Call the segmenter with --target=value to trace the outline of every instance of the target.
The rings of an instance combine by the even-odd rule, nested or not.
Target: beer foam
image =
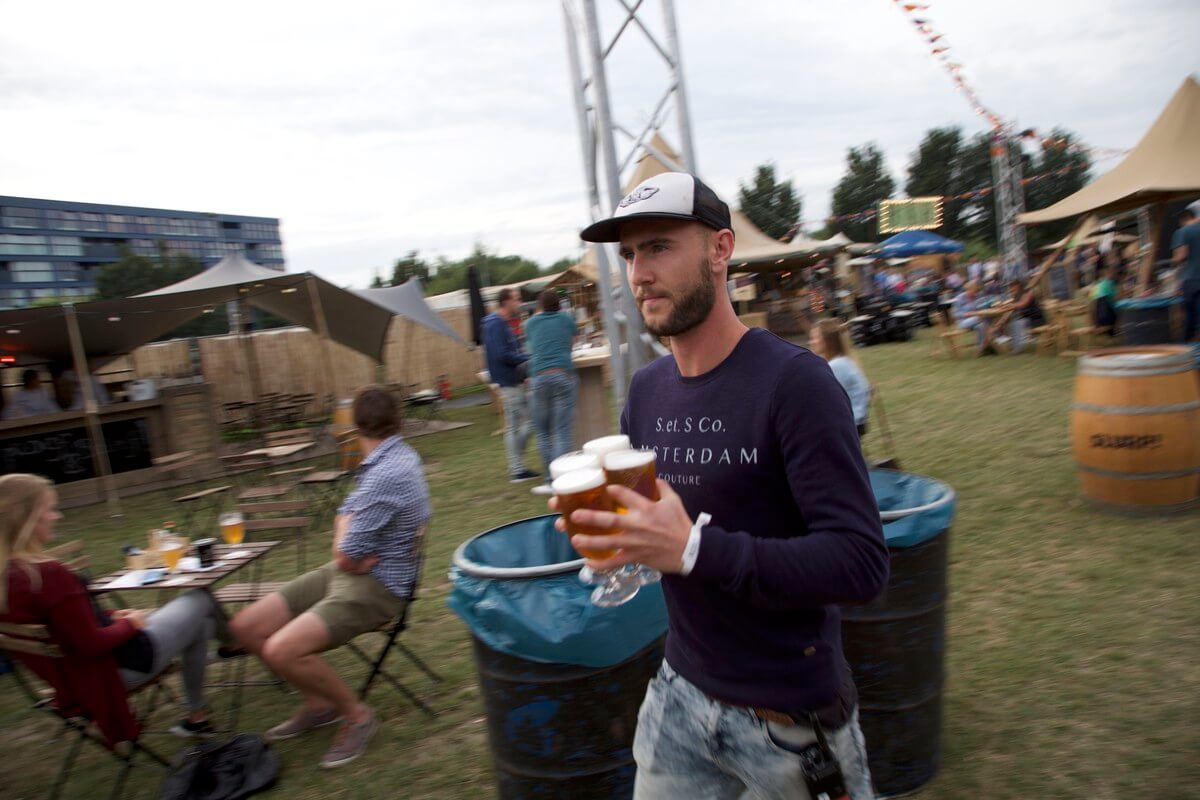
[[[605,485],[606,479],[603,470],[593,467],[569,472],[552,481],[552,490],[557,495],[567,495],[589,490]]]
[[[592,454],[581,452],[574,452],[566,454],[555,459],[550,464],[549,469],[552,479],[560,477],[572,471],[588,468],[597,468],[601,466],[598,457]]]
[[[583,448],[584,452],[592,454],[601,459],[608,453],[620,450],[627,450],[631,448],[630,439],[625,435],[613,435],[594,439],[584,444]]]
[[[606,453],[603,460],[605,469],[614,471],[640,468],[655,461],[655,454],[653,450],[634,450],[630,449]]]

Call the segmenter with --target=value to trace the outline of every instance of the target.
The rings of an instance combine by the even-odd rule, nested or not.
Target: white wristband
[[[681,558],[681,567],[680,574],[686,576],[692,571],[698,558],[701,541],[701,529],[711,521],[711,515],[707,513],[700,513],[690,530],[688,539]]]

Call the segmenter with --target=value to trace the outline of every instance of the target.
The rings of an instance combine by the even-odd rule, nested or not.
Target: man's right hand
[[[116,620],[126,619],[138,630],[143,630],[146,625],[148,617],[145,611],[137,609],[121,609],[113,612],[112,617]]]

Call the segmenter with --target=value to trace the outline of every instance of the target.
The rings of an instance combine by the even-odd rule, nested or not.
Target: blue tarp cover
[[[950,527],[957,504],[956,495],[948,485],[929,477],[893,470],[871,470],[869,476],[879,509],[884,521],[884,533],[888,548],[903,548],[912,547],[929,540]]]
[[[943,254],[961,252],[964,248],[963,243],[940,236],[929,231],[917,230],[898,233],[881,243],[873,255],[879,258],[901,258],[931,254]]]
[[[529,578],[478,577],[457,566],[450,567],[454,589],[446,602],[486,645],[501,652],[534,661],[602,667],[621,663],[666,633],[666,610],[660,585],[644,586],[633,600],[613,608],[599,608],[589,601],[594,587],[579,582],[577,566],[562,574]],[[580,559],[567,537],[552,527],[557,515],[546,515],[499,527],[471,539],[461,553],[465,561],[488,567],[519,568],[558,564]]]

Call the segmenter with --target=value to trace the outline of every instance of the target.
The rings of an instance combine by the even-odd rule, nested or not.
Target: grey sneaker
[[[365,752],[368,742],[378,728],[378,721],[373,711],[368,708],[368,719],[361,723],[353,723],[343,722],[338,731],[332,745],[319,765],[324,768],[333,768],[349,763],[357,758]]]
[[[295,737],[315,728],[326,726],[340,721],[341,719],[336,710],[332,708],[321,712],[315,712],[304,707],[289,719],[271,728],[265,733],[264,738],[269,741],[281,741]]]

